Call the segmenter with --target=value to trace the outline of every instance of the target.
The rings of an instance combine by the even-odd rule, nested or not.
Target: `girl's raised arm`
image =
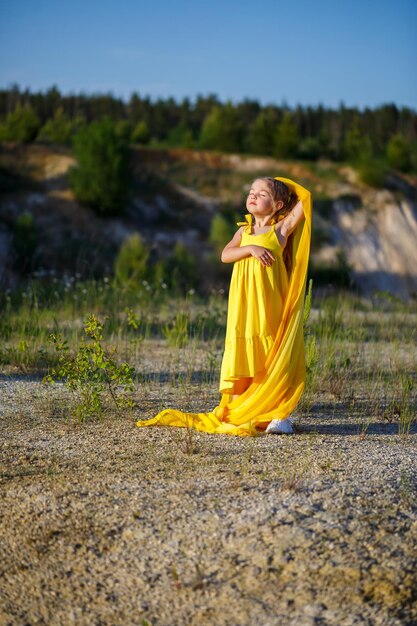
[[[303,219],[304,215],[303,205],[301,199],[297,203],[284,219],[282,219],[279,223],[280,230],[283,237],[287,240],[290,235],[295,229],[302,219]]]

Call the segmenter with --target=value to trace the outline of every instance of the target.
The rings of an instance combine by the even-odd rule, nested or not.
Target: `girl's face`
[[[273,214],[274,210],[269,189],[265,181],[259,180],[255,180],[252,184],[247,198],[246,205],[247,210],[254,215],[265,216]]]

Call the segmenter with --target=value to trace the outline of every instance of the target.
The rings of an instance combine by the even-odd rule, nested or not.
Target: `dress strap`
[[[253,215],[249,213],[245,215],[246,222],[237,222],[236,224],[239,226],[245,226],[245,231],[246,233],[251,234],[253,221]]]

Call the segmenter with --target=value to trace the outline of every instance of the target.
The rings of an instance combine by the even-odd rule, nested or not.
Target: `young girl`
[[[303,330],[303,308],[311,234],[311,193],[300,185],[288,179],[263,177],[253,181],[246,203],[246,222],[238,222],[240,227],[221,254],[222,262],[234,262],[229,295],[226,337],[220,377],[221,400],[218,406],[208,413],[188,413],[173,409],[165,409],[152,419],[137,422],[137,426],[166,425],[188,427],[211,433],[239,435],[255,435],[261,432],[293,432],[290,415],[300,399],[305,383],[305,364]]]
[[[304,216],[302,203],[281,180],[263,176],[252,183],[246,202],[246,223],[238,222],[240,228],[222,252],[221,259],[225,263],[234,262],[229,292],[228,313],[225,345],[220,378],[220,394],[231,394],[233,400],[243,393],[250,385],[256,375],[264,370],[266,359],[272,347],[282,317],[288,285],[288,275],[291,271],[291,235]],[[267,432],[292,432],[291,419],[281,421],[273,420],[267,428]]]

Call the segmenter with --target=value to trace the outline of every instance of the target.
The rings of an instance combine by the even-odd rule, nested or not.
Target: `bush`
[[[34,140],[38,133],[40,126],[40,122],[38,117],[34,110],[29,106],[22,106],[18,104],[13,112],[9,113],[2,131],[3,140],[10,141],[15,141],[21,143],[28,143]]]
[[[134,233],[124,241],[118,252],[114,265],[114,272],[116,280],[123,287],[129,289],[136,289],[141,281],[148,277],[148,267],[149,251],[147,247],[144,243],[139,233]]]
[[[72,188],[78,200],[94,209],[100,214],[106,215],[120,212],[126,205],[130,197],[132,181],[132,175],[129,146],[125,136],[116,129],[110,118],[106,117],[100,120],[80,129],[74,138],[74,152],[77,159],[77,166],[70,169],[69,174],[69,180]]]
[[[72,122],[65,114],[62,107],[60,107],[54,112],[54,117],[46,122],[39,132],[38,139],[44,141],[49,141],[56,144],[69,145],[71,142],[73,131],[73,126]]]
[[[386,154],[389,165],[394,168],[403,172],[407,172],[411,169],[412,159],[412,151],[410,145],[403,136],[398,134],[393,136],[392,136],[387,145]]]
[[[193,148],[195,143],[192,132],[182,121],[177,126],[172,129],[169,133],[166,140],[166,144],[170,147]]]
[[[122,416],[124,409],[133,409],[134,403],[132,395],[135,389],[133,379],[136,371],[126,362],[119,364],[113,357],[115,352],[109,353],[104,349],[102,343],[103,337],[102,333],[103,324],[91,313],[84,322],[84,331],[87,339],[82,339],[79,347],[74,355],[70,355],[67,341],[63,340],[60,333],[50,333],[49,338],[59,356],[58,361],[58,366],[43,378],[43,382],[54,384],[56,380],[64,380],[67,388],[75,392],[78,397],[76,405],[76,415],[80,421],[102,417],[110,401],[118,414]]]
[[[133,129],[131,122],[125,119],[121,119],[116,122],[115,127],[115,131],[118,136],[122,138],[127,145],[130,144],[132,135]]]
[[[376,159],[373,159],[368,161],[364,161],[358,164],[358,169],[360,180],[364,183],[368,185],[376,188],[380,188],[384,186],[386,181],[387,173],[387,168],[384,162]]]
[[[132,139],[133,143],[138,144],[148,144],[150,140],[150,133],[148,125],[145,121],[140,121],[135,127],[132,133]]]

